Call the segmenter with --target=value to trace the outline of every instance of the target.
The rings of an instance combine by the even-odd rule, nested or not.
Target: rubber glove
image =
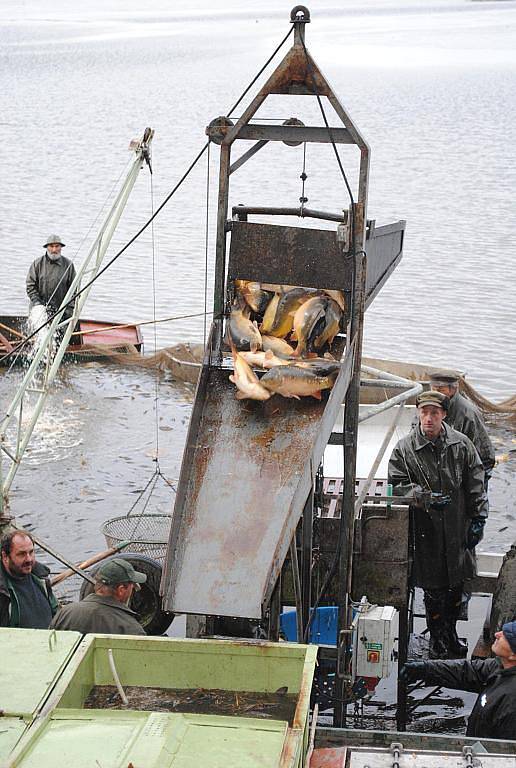
[[[416,682],[424,679],[426,669],[426,665],[425,661],[407,661],[399,672],[399,680],[406,684]]]
[[[482,517],[474,517],[471,521],[467,534],[466,545],[467,549],[474,549],[478,543],[482,540],[486,518]]]
[[[451,500],[450,496],[446,494],[436,493],[432,493],[430,503],[429,505],[431,509],[438,510],[443,509],[450,504]]]

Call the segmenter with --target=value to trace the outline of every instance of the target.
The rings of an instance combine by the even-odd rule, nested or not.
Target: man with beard
[[[43,246],[46,250],[44,254],[33,261],[29,269],[26,281],[26,288],[30,303],[30,312],[38,327],[46,321],[46,313],[53,314],[61,305],[76,275],[75,268],[71,260],[62,255],[62,248],[66,246],[58,235],[53,234],[48,237],[46,242]],[[73,302],[64,309],[63,319],[71,318],[73,312]],[[72,343],[78,343],[79,337],[72,337]],[[36,307],[42,309],[35,312]]]
[[[3,536],[1,543],[0,588],[0,627],[12,627],[46,629],[57,609],[58,605],[52,591],[49,579],[49,568],[35,560],[34,543],[29,533],[15,530]]]
[[[122,558],[114,557],[102,564],[95,573],[94,593],[87,595],[82,601],[64,606],[55,616],[50,627],[59,630],[71,630],[83,633],[95,633],[145,635],[145,631],[138,621],[137,614],[129,608],[128,604],[135,589],[139,589],[147,578],[146,574],[136,571],[130,563]]]
[[[437,390],[421,393],[416,400],[419,424],[395,446],[389,462],[388,482],[392,484],[394,495],[411,496],[411,537],[413,545],[412,584],[423,589],[428,629],[430,633],[429,658],[453,658],[467,655],[467,648],[457,637],[456,624],[460,612],[464,582],[475,574],[474,548],[481,540],[488,513],[487,499],[484,488],[484,472],[480,458],[471,440],[451,427],[444,421],[449,400]]]

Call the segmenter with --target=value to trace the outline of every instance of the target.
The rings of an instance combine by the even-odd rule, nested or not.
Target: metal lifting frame
[[[369,147],[307,50],[304,43],[305,25],[311,21],[307,7],[299,5],[292,9],[291,21],[294,25],[294,44],[285,57],[235,124],[226,118],[219,118],[208,127],[207,134],[221,145],[219,183],[214,303],[215,338],[214,355],[220,360],[222,340],[222,320],[225,309],[225,288],[227,229],[226,225],[229,199],[229,176],[265,145],[267,141],[346,143],[356,145],[360,151],[360,162],[357,199],[351,206],[350,217],[353,227],[351,246],[352,269],[351,316],[346,342],[349,350],[353,344],[352,376],[346,392],[343,438],[344,462],[344,483],[341,522],[341,551],[339,561],[339,660],[336,669],[340,691],[336,694],[343,702],[349,674],[350,660],[347,650],[347,638],[352,618],[350,602],[352,541],[354,517],[356,464],[361,361],[364,313],[366,304],[366,260],[365,251],[369,158]],[[250,121],[268,96],[274,94],[308,95],[319,97],[326,96],[345,128],[312,128],[297,124],[277,126],[251,125]],[[231,146],[237,138],[257,140],[256,144],[236,162],[231,164]],[[342,725],[345,719],[345,705],[335,707],[335,723]]]
[[[31,436],[36,423],[44,407],[49,391],[69,342],[72,333],[91,288],[91,283],[95,278],[99,271],[112,237],[144,161],[150,165],[150,144],[154,132],[147,128],[141,141],[131,142],[130,148],[135,151],[136,156],[109,212],[84,262],[79,270],[66,295],[57,314],[46,327],[45,334],[23,379],[0,424],[0,517],[7,507],[9,490]],[[23,424],[23,413],[25,398],[30,393],[37,393],[37,399],[28,423]],[[63,319],[63,314],[68,303],[72,301],[84,278],[90,283],[75,300],[73,313],[70,318]],[[55,354],[51,355],[55,331],[59,328],[64,328],[64,334],[57,347]],[[13,447],[9,446],[8,430],[12,423],[17,420],[16,433],[13,439]],[[2,471],[2,461],[4,454],[11,464],[4,478]],[[36,376],[41,376],[36,387],[34,382]],[[44,370],[40,364],[44,361]]]

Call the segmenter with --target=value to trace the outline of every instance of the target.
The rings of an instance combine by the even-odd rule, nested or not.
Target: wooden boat
[[[85,319],[79,319],[77,329],[81,333],[72,337],[73,343],[69,345],[65,354],[65,359],[78,361],[104,358],[108,351],[120,353],[129,352],[143,353],[143,339],[141,331],[138,325]],[[20,363],[27,358],[26,348],[21,348],[19,354],[5,358],[6,353],[15,352],[27,335],[27,316],[17,315],[0,315],[0,365],[11,365],[14,359]]]

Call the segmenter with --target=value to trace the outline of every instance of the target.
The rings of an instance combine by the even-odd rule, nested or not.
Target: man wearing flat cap
[[[478,452],[482,462],[487,479],[490,475],[495,463],[495,452],[481,415],[476,406],[459,392],[459,374],[449,371],[436,371],[430,374],[430,382],[431,388],[444,394],[450,400],[446,418],[446,422],[455,429],[470,438]]]
[[[80,602],[67,605],[60,609],[49,626],[58,630],[71,630],[83,633],[98,633],[140,635],[146,634],[139,622],[136,613],[129,608],[128,604],[134,590],[147,580],[146,574],[136,571],[131,563],[121,558],[114,557],[102,564],[95,573],[94,593],[88,595]]]
[[[45,253],[33,261],[29,269],[26,280],[26,289],[30,302],[30,311],[39,306],[51,314],[60,307],[76,275],[75,268],[71,260],[62,255],[62,249],[65,245],[59,235],[51,234],[44,243]],[[64,319],[71,317],[73,313],[73,304],[69,304],[63,314]],[[43,314],[43,323],[46,319]]]
[[[430,685],[437,685],[449,688],[480,693],[468,720],[466,735],[471,737],[516,740],[516,620],[503,625],[501,631],[495,633],[495,640],[491,649],[496,658],[467,661],[414,661],[406,663],[400,673],[400,678],[407,683],[415,682],[421,680]]]
[[[466,655],[467,647],[460,642],[456,630],[456,624],[460,611],[464,581],[475,574],[474,548],[480,539],[488,512],[487,499],[484,488],[484,471],[478,454],[470,439],[444,422],[449,400],[437,390],[421,393],[416,400],[419,424],[395,446],[389,462],[388,481],[393,487],[393,494],[412,497],[411,510],[411,539],[413,547],[412,584],[423,589],[427,623],[430,635],[429,658],[454,658]]]

